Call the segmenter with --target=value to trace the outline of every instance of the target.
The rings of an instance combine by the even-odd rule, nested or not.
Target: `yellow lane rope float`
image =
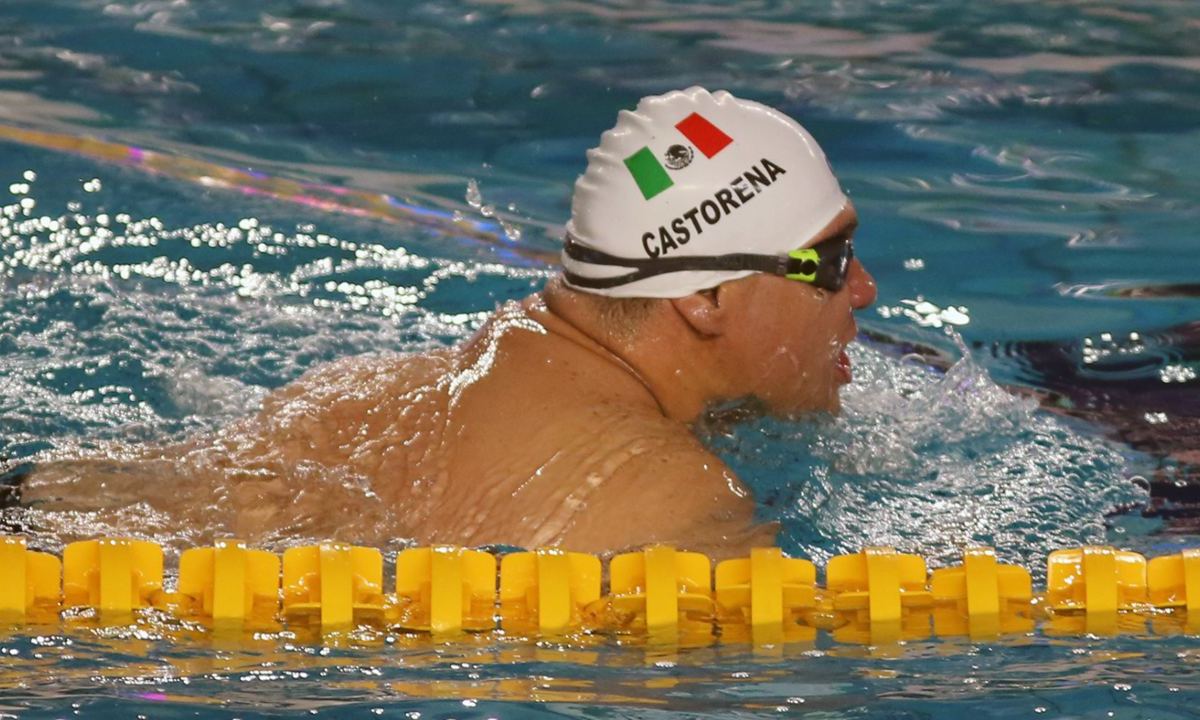
[[[584,633],[603,633],[690,644],[720,641],[766,645],[813,641],[821,630],[839,642],[879,645],[938,636],[985,640],[1033,631],[1039,624],[1048,635],[1105,634],[1152,631],[1163,634],[1200,632],[1200,548],[1148,560],[1140,554],[1097,546],[1053,551],[1047,560],[1047,588],[1034,592],[1028,570],[999,562],[992,548],[967,548],[961,564],[928,572],[923,558],[877,546],[829,560],[824,588],[818,585],[816,567],[808,560],[786,558],[778,548],[756,548],[746,557],[713,564],[707,556],[660,545],[614,556],[607,565],[607,593],[599,557],[548,548],[496,557],[486,552],[449,546],[405,549],[396,556],[393,592],[384,590],[384,559],[379,550],[331,542],[289,549],[280,557],[233,540],[218,541],[213,547],[186,550],[181,556],[174,590],[165,589],[162,547],[141,539],[105,538],[68,544],[61,558],[28,549],[25,537],[0,536],[0,622],[16,626],[53,623],[63,611],[90,607],[101,624],[122,624],[147,607],[228,630],[278,629],[283,624],[335,632],[366,625],[448,638],[461,633],[503,630],[506,634],[550,639]]]

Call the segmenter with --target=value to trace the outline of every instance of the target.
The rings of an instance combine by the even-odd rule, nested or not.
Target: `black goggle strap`
[[[687,271],[753,271],[782,276],[809,283],[835,292],[842,287],[852,252],[849,238],[824,242],[815,247],[795,250],[784,256],[743,253],[736,253],[716,256],[663,258],[627,258],[615,256],[583,245],[567,234],[564,246],[564,253],[573,260],[598,265],[606,265],[632,268],[633,272],[609,277],[586,277],[564,269],[564,278],[574,286],[591,289],[606,289],[667,273]]]

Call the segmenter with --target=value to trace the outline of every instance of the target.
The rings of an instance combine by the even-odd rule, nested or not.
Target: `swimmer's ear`
[[[728,314],[722,304],[722,287],[701,291],[679,298],[668,300],[684,321],[701,337],[716,337],[723,334]]]

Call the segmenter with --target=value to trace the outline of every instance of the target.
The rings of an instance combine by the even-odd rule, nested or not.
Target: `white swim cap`
[[[738,99],[727,92],[694,88],[641,99],[635,111],[620,111],[616,126],[602,135],[599,147],[589,150],[587,171],[577,179],[562,259],[566,283],[576,289],[616,297],[681,297],[762,270],[753,263],[740,263],[730,258],[778,256],[808,245],[848,202],[820,147],[806,130],[785,114],[756,102]]]

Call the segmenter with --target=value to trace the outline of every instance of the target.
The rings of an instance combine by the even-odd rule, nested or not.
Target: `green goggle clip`
[[[786,273],[785,278],[811,283],[816,282],[817,274],[821,259],[819,252],[811,247],[793,250],[788,252],[788,257],[799,262],[798,267],[789,264],[789,268],[796,268],[796,271]]]

